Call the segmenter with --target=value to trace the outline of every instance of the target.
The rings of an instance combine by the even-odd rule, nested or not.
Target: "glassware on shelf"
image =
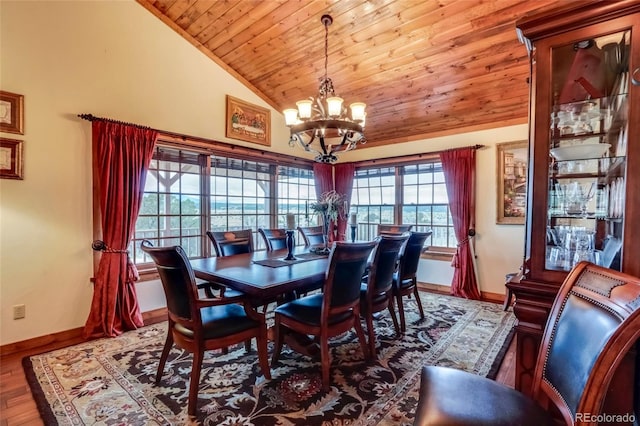
[[[588,204],[595,195],[595,182],[591,182],[588,190],[581,184],[574,182],[571,187],[571,199],[578,204],[581,218],[587,218],[588,216],[587,208]]]

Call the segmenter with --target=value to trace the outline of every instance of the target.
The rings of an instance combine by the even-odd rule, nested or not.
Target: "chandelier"
[[[365,144],[364,127],[366,115],[365,111],[366,103],[356,102],[350,104],[351,117],[347,116],[347,108],[343,106],[343,99],[335,94],[332,80],[327,76],[328,54],[328,27],[334,21],[330,15],[322,15],[321,22],[325,28],[325,49],[324,76],[320,79],[320,83],[318,96],[296,102],[297,109],[287,109],[283,110],[286,125],[290,128],[290,137],[289,144],[292,148],[297,144],[307,151],[316,153],[315,161],[323,163],[333,163],[337,161],[337,154],[355,149],[358,143]]]

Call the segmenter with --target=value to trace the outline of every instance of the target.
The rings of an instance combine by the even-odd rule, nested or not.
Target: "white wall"
[[[0,89],[25,95],[25,135],[2,134],[3,138],[24,139],[24,180],[0,180],[0,345],[83,326],[87,317],[92,295],[92,209],[90,123],[75,116],[82,112],[145,125],[169,131],[256,147],[249,143],[227,140],[224,136],[225,95],[229,94],[264,107],[268,105],[134,1],[75,2],[63,1],[2,1],[0,5]],[[495,226],[495,142],[525,139],[525,125],[508,128],[393,146],[393,155],[437,150],[446,147],[483,143],[490,146],[479,152],[478,248],[482,290],[502,293],[505,273],[517,269],[522,255],[523,231],[522,226]],[[288,147],[288,133],[281,114],[272,110],[272,152],[302,155]],[[164,298],[157,282],[137,284],[142,311],[164,306]],[[392,147],[381,147],[355,151],[344,157],[346,161],[388,156]],[[26,319],[12,320],[12,305],[26,304]],[[431,277],[427,269],[424,281],[437,283],[442,277]],[[451,270],[445,265],[443,274]]]

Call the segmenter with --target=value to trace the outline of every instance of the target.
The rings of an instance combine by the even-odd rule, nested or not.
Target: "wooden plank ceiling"
[[[335,22],[329,27],[328,76],[333,80],[336,93],[345,99],[345,105],[358,100],[367,103],[366,146],[375,146],[527,122],[529,64],[526,49],[516,38],[515,21],[527,13],[551,9],[559,4],[557,0],[219,0],[138,0],[138,2],[241,81],[277,110],[295,107],[295,101],[317,95],[319,80],[324,74],[324,28],[320,21],[322,14],[330,14]]]

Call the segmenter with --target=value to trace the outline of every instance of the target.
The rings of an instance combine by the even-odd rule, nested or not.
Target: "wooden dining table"
[[[293,255],[298,257],[298,261],[284,261],[288,253],[287,249],[271,251],[261,251],[224,257],[214,257],[191,260],[191,265],[196,277],[205,280],[222,284],[230,288],[241,291],[254,300],[275,300],[281,296],[294,292],[301,293],[320,288],[324,281],[325,274],[328,264],[328,257],[309,253],[307,249],[300,247],[296,247]],[[270,263],[271,267],[261,263]]]

